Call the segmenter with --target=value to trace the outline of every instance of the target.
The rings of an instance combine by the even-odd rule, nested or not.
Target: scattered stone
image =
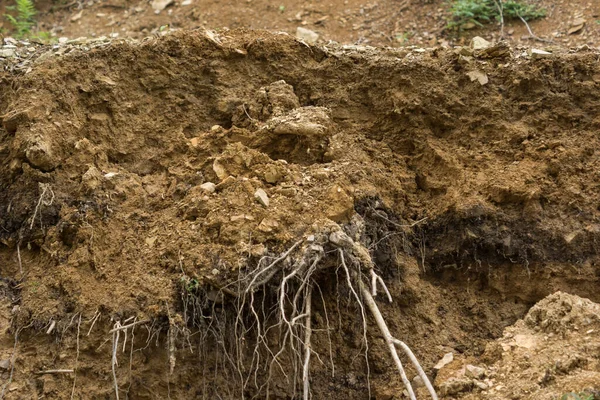
[[[553,55],[552,54],[552,53],[542,50],[538,49],[531,49],[529,53],[530,56],[534,59],[547,58]]]
[[[515,335],[514,340],[516,346],[524,348],[531,349],[535,347],[537,347],[537,342],[538,342],[537,338],[533,335],[521,334],[517,334],[519,335]]]
[[[471,391],[473,388],[473,380],[466,378],[450,378],[445,382],[440,385],[440,394],[443,396],[449,396],[458,394],[458,393]]]
[[[449,352],[450,353],[446,353],[443,357],[434,367],[434,369],[439,370],[453,361],[453,353]]]
[[[484,368],[479,367],[469,364],[464,368],[466,368],[465,375],[469,377],[477,379],[481,379],[485,377],[486,372]]]
[[[482,86],[487,84],[489,81],[488,77],[486,73],[478,70],[473,70],[475,71],[468,72],[467,75],[470,78],[471,82],[478,81]]]
[[[27,149],[25,153],[27,159],[32,166],[46,172],[54,169],[57,164],[57,160],[53,156],[52,152],[49,145],[43,140],[39,140]]]
[[[269,199],[267,194],[264,190],[259,188],[254,194],[255,199],[262,205],[265,207],[269,207]]]
[[[583,18],[577,18],[571,23],[571,27],[568,30],[568,34],[574,34],[580,31],[584,26],[586,22],[587,21]]]
[[[213,170],[219,179],[222,180],[226,179],[229,175],[229,174],[225,168],[218,159],[213,161]]]
[[[478,36],[476,36],[472,39],[471,44],[471,48],[476,51],[477,50],[482,50],[486,49],[491,46],[490,42]]]
[[[262,232],[267,233],[269,233],[278,228],[279,226],[278,222],[272,219],[266,218],[262,220],[257,229]]]
[[[295,197],[297,193],[297,192],[296,188],[292,187],[281,187],[276,190],[276,193],[286,197]]]
[[[0,360],[0,368],[5,370],[9,370],[11,366],[10,360],[8,359],[3,359],[5,360]]]
[[[11,45],[7,45],[0,49],[0,57],[7,58],[14,57],[16,54],[16,47]]]
[[[168,6],[174,2],[174,0],[153,0],[151,4],[152,9],[154,10],[155,14],[158,14]]]
[[[483,382],[476,380],[474,380],[474,385],[478,388],[482,390],[487,390],[489,388],[487,384]]]
[[[70,18],[71,23],[72,22],[76,22],[80,19],[81,19],[83,13],[83,9],[81,10]]]
[[[222,126],[218,125],[213,125],[212,127],[211,125],[210,131],[214,133],[218,133],[224,131],[224,128]]]
[[[95,166],[91,166],[83,175],[81,181],[85,188],[91,191],[95,190],[101,185],[102,181],[102,175],[100,172]]]
[[[282,170],[275,165],[270,165],[266,167],[264,174],[264,178],[267,183],[274,184],[278,182],[283,179],[284,175],[282,172]]]
[[[207,182],[200,185],[200,188],[209,193],[214,193],[216,190],[216,185],[213,183],[211,182]]]
[[[415,388],[424,387],[425,385],[422,378],[418,375],[417,375],[413,378],[412,383],[413,388]]]
[[[183,6],[187,6],[192,4],[192,0],[185,0],[180,4]]]
[[[305,28],[299,27],[298,27],[296,31],[296,38],[305,42],[308,44],[316,44],[319,38],[319,34],[311,30]]]

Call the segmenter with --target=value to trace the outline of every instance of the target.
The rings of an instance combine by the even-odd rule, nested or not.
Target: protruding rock
[[[450,396],[458,394],[458,393],[471,391],[473,388],[473,383],[472,379],[466,378],[451,378],[446,381],[440,385],[440,394],[443,396]]]
[[[200,186],[201,189],[209,193],[214,193],[216,190],[216,186],[214,183],[210,182],[206,182],[201,185]]]
[[[442,359],[440,359],[436,365],[435,364],[434,369],[439,370],[443,368],[445,366],[450,363],[454,360],[453,353],[450,352],[445,354]]]
[[[213,170],[219,179],[222,180],[226,179],[229,175],[229,174],[226,169],[218,159],[213,161]]]
[[[491,43],[481,37],[477,36],[476,36],[472,39],[471,44],[471,48],[476,51],[477,50],[482,50],[486,49],[491,46]]]
[[[468,378],[469,377],[477,379],[481,379],[484,378],[486,373],[485,369],[480,367],[469,364],[465,366],[465,374]]]
[[[269,207],[269,199],[267,194],[264,190],[259,188],[255,191],[254,196],[257,201],[262,205],[265,207]]]
[[[56,166],[56,161],[53,156],[49,145],[45,142],[40,140],[34,144],[27,148],[25,154],[27,159],[32,166],[39,169],[43,171],[49,171],[53,170]]]
[[[304,41],[308,44],[314,44],[317,42],[319,38],[319,34],[311,30],[305,28],[299,27],[298,27],[296,31],[296,37],[300,40]]]
[[[532,58],[534,59],[547,58],[552,56],[552,52],[551,54],[550,52],[538,49],[531,49],[529,53]]]

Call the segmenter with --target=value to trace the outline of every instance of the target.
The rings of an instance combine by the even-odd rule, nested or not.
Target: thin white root
[[[90,327],[88,331],[86,336],[89,336],[95,324],[99,318],[101,314],[98,310],[92,319],[92,322]]]
[[[397,339],[392,338],[393,343],[401,347],[407,355],[423,381],[433,399],[436,400],[438,399],[437,395],[429,379],[425,373],[417,359],[411,349],[403,342]]]
[[[262,270],[258,271],[250,283],[246,288],[245,293],[247,293],[255,287],[255,283],[260,275],[268,271],[280,262],[287,258],[291,252],[303,242],[302,240],[298,241],[292,246],[283,254]]]
[[[55,196],[49,184],[39,183],[39,186],[42,191],[39,198],[35,208],[34,213],[31,220],[30,229],[32,229],[35,223],[35,219],[39,210],[41,205],[49,206],[53,203]],[[45,197],[48,190],[50,190],[51,197],[49,201],[44,200]]]
[[[22,275],[23,277],[23,272],[22,261],[20,251],[20,247],[21,243],[20,240],[17,244],[17,255],[19,267],[21,277]]]
[[[306,291],[305,300],[305,309],[304,309],[306,316],[305,326],[304,349],[303,380],[303,400],[310,400],[310,384],[309,380],[310,366],[310,359],[312,350],[311,341],[312,330],[311,323],[311,304],[312,288],[309,284]]]
[[[119,400],[119,390],[116,372],[116,367],[118,366],[117,357],[118,344],[119,340],[120,332],[119,328],[121,327],[120,322],[116,321],[114,329],[110,332],[113,332],[112,337],[113,346],[112,351],[112,363],[111,361],[112,368],[112,372],[114,385],[116,400]]]
[[[372,293],[373,297],[377,297],[377,283],[379,282],[381,285],[388,299],[389,303],[392,303],[393,301],[391,294],[382,278],[372,269],[370,271],[371,277]]]
[[[388,347],[395,363],[401,376],[401,378],[407,390],[411,400],[417,400],[411,384],[406,374],[399,357],[394,343],[394,339],[390,332],[388,327],[372,295],[360,278],[357,279],[362,294],[366,304],[374,317]]]
[[[118,331],[125,330],[126,330],[137,325],[144,324],[151,322],[150,320],[142,320],[130,324],[116,327],[109,331],[109,333],[114,333]]]
[[[39,375],[46,374],[53,374],[70,373],[74,373],[74,369],[52,369],[54,370],[49,370],[39,371],[35,373]]]

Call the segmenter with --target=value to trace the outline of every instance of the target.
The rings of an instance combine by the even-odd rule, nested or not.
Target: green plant
[[[512,19],[521,17],[526,20],[531,20],[545,17],[546,13],[545,10],[538,8],[534,5],[525,3],[517,0],[508,0],[503,2],[502,6],[504,18],[508,19]]]
[[[452,0],[450,4],[450,17],[448,23],[448,28],[461,29],[468,25],[477,26],[481,26],[494,20],[505,20],[515,19],[521,17],[526,20],[532,20],[546,16],[544,10],[520,0]]]
[[[32,27],[36,25],[35,19],[36,13],[35,7],[32,0],[15,0],[15,5],[7,7],[7,9],[16,11],[16,16],[5,14],[5,18],[13,25],[16,30],[16,37],[25,37],[30,35]]]

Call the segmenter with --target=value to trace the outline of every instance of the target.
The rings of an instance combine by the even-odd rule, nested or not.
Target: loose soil
[[[253,305],[241,297],[258,268],[282,255],[298,241],[321,244],[323,257],[314,276],[311,382],[313,398],[352,399],[399,399],[407,396],[375,323],[367,316],[364,334],[362,313],[345,278],[336,248],[320,239],[341,230],[362,246],[389,287],[394,302],[376,297],[392,333],[410,346],[442,394],[450,398],[555,398],[564,392],[598,388],[598,265],[597,243],[600,238],[599,188],[593,177],[600,167],[597,108],[600,104],[598,54],[585,50],[540,59],[521,56],[522,51],[499,46],[496,52],[474,53],[470,62],[453,50],[374,49],[357,46],[310,46],[283,34],[241,30],[221,34],[195,29],[139,42],[117,41],[96,49],[75,49],[61,56],[41,56],[26,73],[6,68],[1,80],[0,181],[0,366],[5,398],[114,398],[116,380],[121,398],[298,398],[301,394],[297,356],[285,348],[279,362],[269,363],[284,337],[276,316],[281,279],[295,267],[297,252],[277,264],[271,279],[252,287]],[[484,390],[460,368],[468,362],[485,369]],[[441,369],[433,368],[446,352],[458,360]],[[137,322],[135,329],[121,331],[117,347],[112,328]],[[484,86],[468,77],[474,70],[489,77]],[[466,380],[464,391],[449,389],[451,379]],[[259,323],[272,327],[262,337]],[[546,340],[550,345],[531,361]],[[523,348],[522,335],[533,337]],[[417,373],[407,366],[410,380]]]
[[[93,0],[72,2],[65,0],[39,0],[35,2],[40,12],[38,29],[52,33],[57,37],[96,37],[113,35],[142,38],[158,31],[161,26],[168,26],[174,29],[186,29],[202,27],[218,31],[243,28],[265,29],[295,34],[297,26],[317,31],[323,43],[330,41],[367,45],[399,47],[413,45],[424,47],[467,43],[474,36],[478,35],[490,40],[500,40],[500,25],[494,22],[480,28],[458,32],[447,28],[450,17],[449,4],[447,0],[390,0],[365,2],[360,0],[300,1],[282,0],[275,2],[269,0],[223,1],[193,0],[189,2],[181,0],[174,1],[157,15],[148,0]],[[547,17],[529,22],[534,35],[549,42],[533,41],[525,25],[519,20],[506,20],[504,40],[516,44],[549,48],[587,45],[597,48],[600,37],[600,1],[530,0],[528,2],[546,11]],[[583,22],[579,30],[571,30]],[[4,28],[10,28],[6,22]]]

